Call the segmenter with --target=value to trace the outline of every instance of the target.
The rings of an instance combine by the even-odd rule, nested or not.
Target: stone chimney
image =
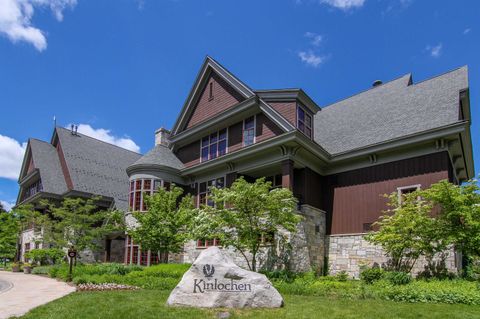
[[[170,131],[164,128],[161,128],[155,131],[155,145],[161,145],[168,146],[169,144]]]

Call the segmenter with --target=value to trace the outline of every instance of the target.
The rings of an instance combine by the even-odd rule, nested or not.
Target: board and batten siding
[[[400,187],[419,185],[423,188],[427,188],[432,184],[445,179],[452,180],[451,166],[447,151],[373,166],[332,175],[324,177],[323,208],[327,213],[327,232],[331,234],[352,234],[364,232],[364,224],[376,222],[387,207],[387,199],[382,195],[394,192]]]

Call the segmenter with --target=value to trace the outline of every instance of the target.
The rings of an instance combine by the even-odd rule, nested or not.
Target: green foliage
[[[13,213],[7,212],[1,206],[0,213],[0,258],[9,258],[11,259],[15,256],[17,240],[20,228],[20,223],[19,219],[17,215]]]
[[[438,183],[434,184],[428,189],[421,192],[421,194],[424,198],[441,207],[441,213],[438,218],[441,223],[443,235],[447,238],[449,244],[453,245],[462,252],[465,256],[475,256],[480,257],[480,188],[475,180],[461,185],[455,185],[445,180]]]
[[[389,208],[376,224],[379,228],[378,232],[371,233],[366,238],[371,242],[382,246],[391,258],[393,270],[409,272],[420,255],[424,255],[429,263],[419,277],[424,278],[438,278],[445,279],[454,277],[445,267],[446,250],[452,246],[469,258],[480,257],[480,187],[473,181],[460,185],[456,185],[443,180],[424,190],[420,190],[404,195],[400,204],[397,193],[393,193],[390,197]]]
[[[219,189],[214,187],[210,190],[209,200],[215,205],[201,207],[195,215],[192,229],[192,233],[195,238],[219,238],[223,246],[232,247],[242,254],[246,261],[250,270],[257,271],[257,254],[262,244],[259,239],[263,236],[273,234],[279,239],[283,235],[278,231],[280,228],[294,233],[300,218],[295,212],[297,202],[291,191],[285,188],[271,189],[271,182],[266,182],[264,178],[258,179],[253,183],[249,183],[242,177],[234,182],[230,188]]]
[[[394,285],[404,285],[409,284],[412,280],[411,274],[403,272],[392,271],[390,272],[386,272],[384,278]]]
[[[33,249],[25,254],[25,257],[35,263],[42,265],[55,264],[61,261],[65,257],[65,253],[62,249],[54,248],[47,249]]]
[[[360,276],[361,280],[368,284],[371,284],[383,278],[385,273],[384,270],[379,267],[374,267],[370,268],[366,267],[361,268]]]
[[[128,230],[133,239],[141,245],[143,249],[148,249],[152,251],[162,251],[172,253],[177,253],[182,251],[184,243],[190,238],[188,231],[191,223],[193,210],[193,201],[191,196],[185,196],[180,200],[183,193],[183,189],[172,184],[169,192],[165,188],[161,188],[152,196],[145,195],[148,212],[144,213],[140,212],[134,212],[134,216],[137,220],[138,224],[135,228]]]
[[[49,274],[51,267],[52,266],[37,266],[32,269],[32,274],[45,275],[49,275]]]
[[[120,211],[102,210],[98,209],[97,202],[99,198],[84,199],[80,198],[65,198],[60,205],[56,205],[45,200],[40,203],[50,212],[44,216],[52,216],[40,224],[43,229],[43,240],[60,248],[74,246],[77,250],[92,249],[96,249],[99,247],[98,240],[106,235],[115,231],[119,231],[124,230],[123,215]]]
[[[379,227],[379,231],[368,234],[365,239],[377,245],[381,245],[386,252],[391,258],[391,264],[392,270],[410,272],[420,255],[432,256],[436,253],[446,249],[447,243],[438,231],[439,227],[439,221],[430,216],[433,204],[430,202],[420,199],[420,195],[417,191],[405,195],[400,203],[396,192],[389,195],[388,209],[375,224]]]
[[[341,282],[344,282],[348,280],[348,273],[346,271],[342,271],[335,275],[335,277],[336,279]]]

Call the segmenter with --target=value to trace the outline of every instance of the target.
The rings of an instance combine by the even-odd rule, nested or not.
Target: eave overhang
[[[180,170],[178,169],[163,165],[157,164],[133,164],[127,168],[127,174],[129,177],[134,174],[142,172],[153,171],[151,170],[162,172],[166,172],[166,173],[179,175],[180,174]]]
[[[315,114],[322,109],[301,89],[281,89],[277,90],[258,90],[254,92],[262,99],[268,102],[292,101],[299,101],[302,105],[310,110],[314,114]]]

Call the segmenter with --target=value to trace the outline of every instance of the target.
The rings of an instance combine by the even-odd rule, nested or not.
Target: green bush
[[[480,305],[480,290],[475,282],[471,282],[464,280],[434,280],[430,281],[416,280],[406,285],[393,285],[387,281],[383,280],[375,283],[373,287],[377,292],[379,297],[382,299],[405,302],[438,303],[447,303],[452,304],[456,303],[474,305]]]
[[[346,271],[342,271],[335,275],[335,277],[336,279],[341,282],[344,282],[348,280],[348,273]]]
[[[384,274],[384,271],[379,267],[373,267],[371,268],[365,268],[361,270],[360,277],[365,283],[370,284],[371,284],[383,278]]]
[[[394,271],[390,272],[386,272],[384,276],[384,278],[394,285],[404,285],[409,284],[412,280],[412,278],[410,274],[405,272],[399,272]]]
[[[48,275],[50,271],[51,266],[37,266],[32,269],[32,274],[44,275]]]
[[[65,257],[65,253],[63,250],[56,248],[50,248],[48,249],[33,249],[25,254],[25,257],[30,260],[34,263],[39,263],[40,265],[44,265],[55,264],[60,261]]]

